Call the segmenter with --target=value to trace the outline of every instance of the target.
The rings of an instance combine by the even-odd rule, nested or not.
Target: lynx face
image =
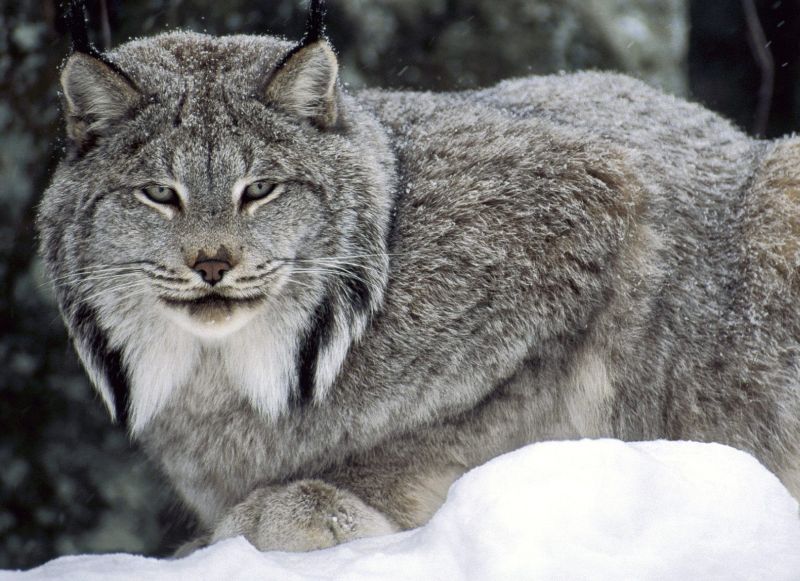
[[[211,356],[255,406],[271,416],[281,412],[291,397],[324,397],[350,348],[381,303],[388,270],[386,243],[394,166],[382,133],[374,119],[348,105],[349,99],[337,90],[337,62],[325,40],[294,48],[273,38],[235,37],[220,39],[178,32],[124,45],[106,61],[76,52],[68,61],[62,74],[70,155],[60,166],[42,205],[39,222],[45,258],[56,283],[59,302],[82,360],[113,414],[125,415],[129,390],[135,432],[165,404],[176,387],[191,381],[201,358]]]
[[[311,126],[283,132],[284,139],[277,140],[274,132],[258,132],[259,125],[274,128],[281,120],[252,105],[248,124],[238,124],[236,116],[242,113],[219,102],[208,125],[202,125],[184,103],[178,127],[168,126],[162,134],[145,144],[119,168],[114,189],[97,200],[89,242],[98,270],[128,263],[132,267],[99,286],[108,291],[104,300],[110,303],[134,298],[151,303],[170,319],[199,337],[220,338],[239,329],[257,314],[298,304],[313,306],[322,295],[324,275],[335,271],[338,261],[328,259],[344,253],[337,238],[338,212],[333,176],[328,175],[336,166],[318,142],[302,134],[319,131]],[[321,169],[309,168],[298,152],[303,150]],[[108,252],[109,240],[113,240],[114,252]]]

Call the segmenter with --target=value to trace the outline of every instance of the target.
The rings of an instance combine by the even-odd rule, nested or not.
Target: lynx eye
[[[257,181],[248,185],[243,192],[242,198],[245,202],[250,201],[259,200],[267,196],[276,189],[276,184],[265,181]]]
[[[140,190],[149,200],[158,204],[163,204],[175,206],[180,206],[180,199],[175,189],[168,186],[160,185],[150,185],[140,188]]]
[[[244,211],[249,215],[253,215],[257,209],[273,200],[282,194],[285,188],[285,184],[272,182],[264,180],[258,180],[248,184],[241,190],[240,199],[240,209]]]

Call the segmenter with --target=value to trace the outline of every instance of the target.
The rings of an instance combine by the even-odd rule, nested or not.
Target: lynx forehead
[[[40,209],[41,248],[77,352],[113,416],[128,420],[131,433],[162,468],[206,531],[194,546],[241,533],[262,549],[305,550],[419,525],[435,511],[451,481],[476,464],[530,442],[554,438],[689,439],[727,443],[752,452],[800,496],[800,361],[795,197],[786,188],[800,181],[798,138],[769,143],[752,140],[703,108],[669,97],[626,77],[597,73],[513,80],[481,91],[443,94],[367,90],[350,95],[339,86],[337,57],[321,34],[321,4],[313,2],[307,35],[298,45],[266,37],[173,33],[128,43],[103,56],[81,42],[61,73],[69,152],[57,169]]]

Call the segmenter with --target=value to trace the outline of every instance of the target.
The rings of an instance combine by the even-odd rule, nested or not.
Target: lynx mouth
[[[212,339],[226,336],[240,329],[258,313],[258,307],[264,303],[264,299],[259,297],[247,298],[228,297],[217,294],[211,294],[205,296],[188,299],[178,299],[170,297],[160,297],[162,302],[167,308],[167,316],[183,328],[199,336]]]
[[[264,300],[260,297],[241,298],[233,297],[228,297],[216,294],[211,294],[205,296],[189,299],[178,299],[161,296],[161,300],[169,306],[176,308],[186,308],[191,315],[201,315],[213,312],[225,312],[232,313],[236,308],[256,306]]]

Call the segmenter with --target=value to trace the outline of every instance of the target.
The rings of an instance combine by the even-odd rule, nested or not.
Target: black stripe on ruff
[[[313,400],[315,389],[315,378],[320,352],[331,341],[333,329],[333,311],[330,299],[326,296],[317,306],[313,315],[309,326],[301,340],[297,363],[298,387],[297,392],[293,394],[296,404],[305,405]]]
[[[79,303],[72,318],[73,327],[76,331],[77,340],[82,342],[89,351],[91,364],[96,367],[100,375],[104,376],[108,385],[112,392],[117,421],[127,427],[129,418],[130,394],[130,389],[127,371],[122,360],[121,351],[110,348],[107,337],[100,328],[96,311],[84,303]]]

